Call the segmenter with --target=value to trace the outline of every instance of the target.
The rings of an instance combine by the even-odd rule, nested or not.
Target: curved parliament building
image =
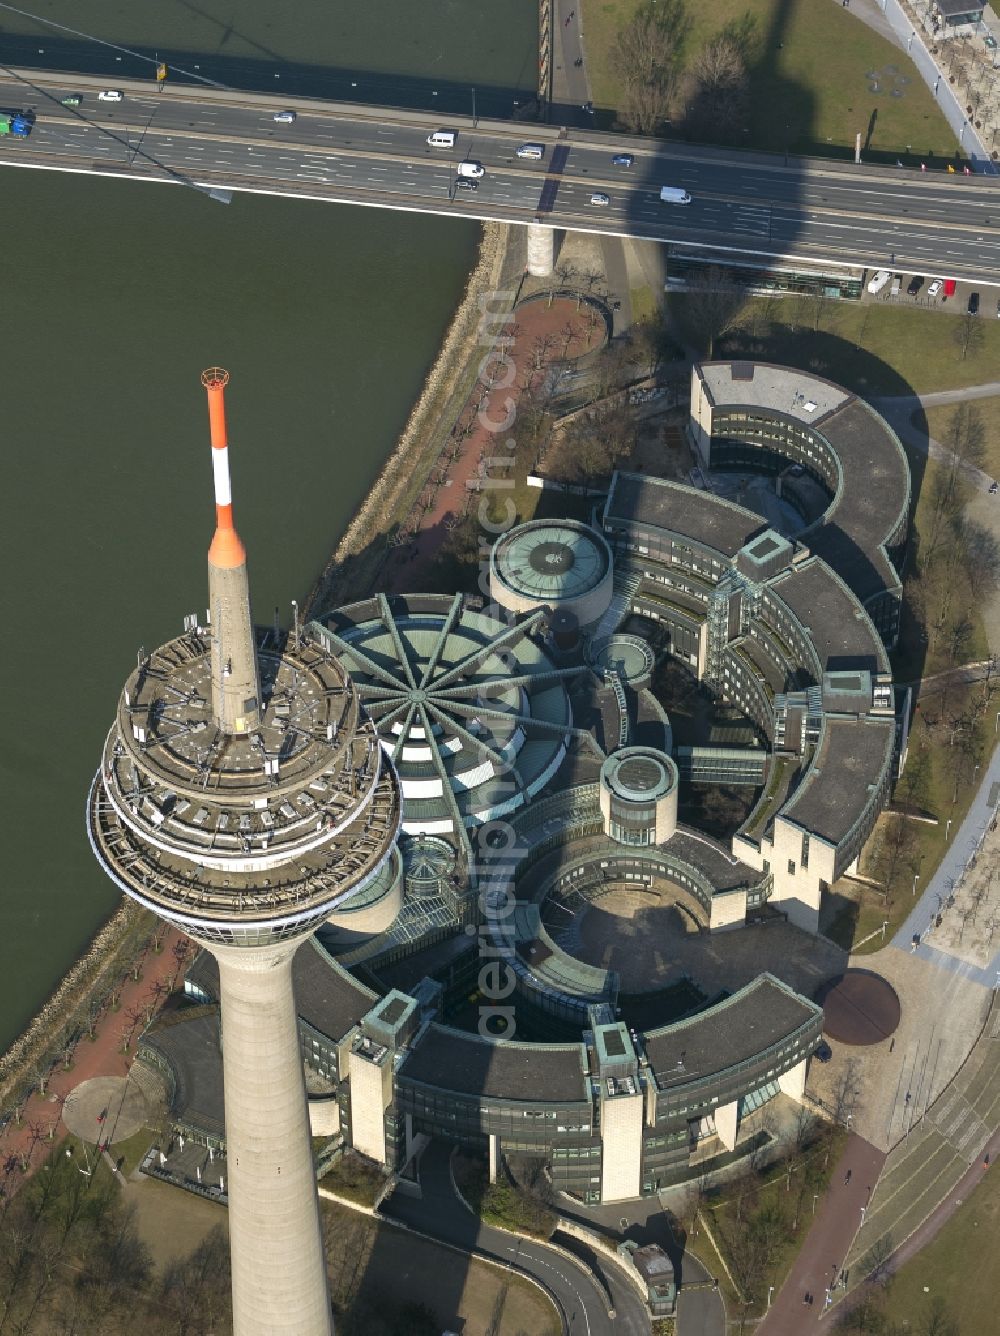
[[[403,834],[396,855],[357,907],[333,916],[295,958],[295,985],[314,1128],[395,1169],[430,1135],[488,1148],[493,1172],[502,1153],[545,1156],[557,1186],[588,1202],[626,1200],[711,1168],[750,1143],[749,1113],[779,1096],[799,1100],[822,1027],[821,1008],[771,973],[674,1011],[667,1023],[627,1023],[618,974],[576,958],[572,935],[557,928],[615,885],[675,888],[697,933],[718,933],[771,917],[815,934],[823,890],[854,865],[888,795],[896,761],[897,724],[887,650],[896,634],[911,488],[904,454],[890,428],[863,401],[822,379],[758,363],[709,363],[693,368],[689,437],[703,487],[618,471],[590,529],[557,521],[518,526],[494,546],[490,604],[446,595],[380,595],[328,614],[306,632],[347,669],[401,785]],[[175,1123],[189,1137],[222,1148],[218,1013],[205,1006],[145,1036],[142,1055],[167,1077]],[[754,725],[739,747],[676,747],[668,714],[649,689],[655,649],[680,659],[717,697],[739,708]],[[723,842],[685,824],[677,804],[687,782],[752,785],[757,800],[732,839]],[[783,504],[781,531],[710,489],[717,472],[769,475]],[[218,996],[213,959],[203,954],[188,975],[187,990],[204,1004]]]

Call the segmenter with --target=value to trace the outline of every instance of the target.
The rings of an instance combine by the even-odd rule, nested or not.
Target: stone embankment
[[[478,259],[433,366],[396,447],[371,490],[362,503],[307,600],[305,612],[308,617],[367,594],[375,588],[377,575],[387,554],[389,533],[406,518],[447,434],[448,405],[461,392],[478,361],[476,337],[480,318],[480,298],[499,288],[512,228],[504,224],[488,223],[484,226]]]
[[[38,1081],[38,1075],[69,1055],[74,1046],[96,1019],[96,1012],[102,1008],[138,957],[149,945],[157,924],[154,916],[129,901],[123,901],[116,912],[94,938],[87,951],[73,966],[25,1031],[0,1058],[0,1111],[7,1112],[20,1103]]]

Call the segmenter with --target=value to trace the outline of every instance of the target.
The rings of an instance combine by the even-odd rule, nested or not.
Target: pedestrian
[[[852,1174],[852,1170],[848,1169],[845,1175],[844,1184],[847,1185],[851,1182]]]

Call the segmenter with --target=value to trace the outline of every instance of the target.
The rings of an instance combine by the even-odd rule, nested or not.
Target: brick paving
[[[824,1198],[818,1203],[815,1220],[786,1280],[757,1329],[764,1336],[799,1336],[822,1321],[828,1292],[832,1297],[861,1217],[861,1208],[866,1208],[885,1161],[884,1153],[858,1136],[851,1135],[833,1172],[830,1186]],[[811,1306],[804,1301],[808,1293],[814,1298]]]
[[[130,977],[121,989],[118,1010],[107,1009],[95,1026],[94,1039],[82,1038],[74,1048],[70,1070],[58,1066],[47,1083],[45,1095],[36,1092],[21,1108],[19,1120],[9,1122],[0,1135],[0,1164],[3,1168],[2,1191],[8,1195],[45,1159],[54,1144],[62,1139],[68,1131],[62,1117],[63,1108],[71,1092],[96,1077],[125,1077],[129,1070],[138,1038],[146,1023],[146,1015],[154,1016],[166,999],[171,982],[176,986],[190,957],[190,942],[172,928],[164,937],[160,954],[147,953],[137,981]],[[96,1118],[91,1140],[96,1144],[100,1135]],[[175,953],[183,944],[187,949],[183,962]],[[129,1041],[127,1052],[124,1047],[126,1033]]]
[[[983,1157],[1000,1123],[1000,998],[994,996],[982,1035],[956,1077],[890,1154],[864,1222],[850,1248],[849,1263],[854,1269],[853,1284],[863,1280],[862,1262],[879,1241],[888,1238],[896,1248],[915,1233]]]
[[[406,544],[398,548],[387,560],[385,582],[389,592],[415,591],[424,588],[429,571],[451,529],[471,507],[477,506],[476,480],[482,475],[484,458],[508,454],[506,431],[489,430],[485,422],[503,423],[516,409],[526,374],[534,386],[554,362],[571,361],[599,346],[604,337],[604,321],[591,325],[585,309],[578,312],[576,302],[560,297],[549,306],[544,300],[535,300],[517,307],[503,332],[514,337],[508,354],[517,370],[513,382],[490,388],[478,379],[451,435],[458,456],[444,467],[439,463],[432,471],[428,507],[417,522],[419,527]],[[553,340],[540,368],[531,370],[539,340]],[[491,365],[503,383],[511,376],[495,359]],[[491,332],[498,339],[502,331],[495,327]]]

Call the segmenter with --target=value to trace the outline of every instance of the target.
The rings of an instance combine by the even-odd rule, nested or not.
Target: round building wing
[[[618,843],[625,845],[643,845],[660,844],[670,839],[677,828],[678,770],[671,756],[652,748],[628,747],[615,752],[604,761],[600,775],[600,803],[606,833]]]
[[[528,613],[544,607],[573,613],[582,628],[598,622],[610,605],[613,589],[613,560],[609,545],[601,534],[579,522],[539,520],[516,526],[501,537],[493,546],[490,562],[490,596],[502,607],[516,614]]]

